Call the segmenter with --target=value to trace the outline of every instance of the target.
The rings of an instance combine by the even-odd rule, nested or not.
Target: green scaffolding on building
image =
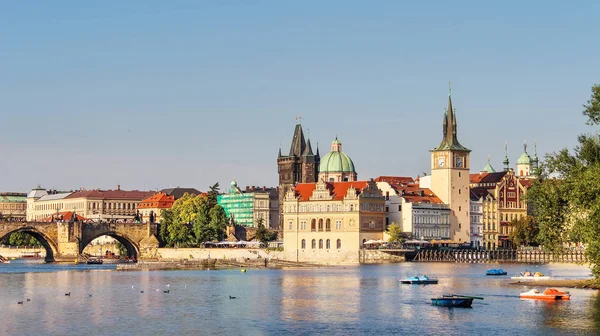
[[[235,224],[247,227],[255,227],[254,218],[254,193],[231,193],[229,194],[219,195],[217,199],[218,204],[224,209],[228,217],[233,219]]]

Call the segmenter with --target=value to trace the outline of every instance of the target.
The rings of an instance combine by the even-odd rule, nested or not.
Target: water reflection
[[[250,270],[243,274],[239,270],[197,271],[118,272],[105,269],[67,266],[44,266],[46,271],[55,269],[60,271],[41,273],[24,273],[19,270],[0,267],[0,302],[3,306],[3,321],[0,325],[0,335],[25,334],[96,335],[113,334],[239,334],[320,333],[325,335],[432,333],[447,334],[460,329],[460,334],[516,334],[539,335],[570,334],[596,334],[600,329],[600,297],[592,290],[572,289],[572,301],[546,302],[519,299],[518,294],[530,288],[507,285],[507,278],[491,278],[484,275],[488,265],[446,264],[405,264],[392,265],[286,270]],[[452,293],[482,296],[484,301],[475,300],[472,309],[451,309],[431,306],[430,297]],[[574,276],[586,276],[590,273],[586,268],[569,265],[536,268],[542,272]],[[401,285],[398,279],[421,274],[440,278],[440,285]],[[510,275],[522,271],[523,265],[501,265]],[[33,301],[20,305],[15,303],[28,297]],[[230,301],[230,295],[238,298]]]

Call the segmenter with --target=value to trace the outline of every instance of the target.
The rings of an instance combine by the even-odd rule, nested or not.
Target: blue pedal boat
[[[507,275],[507,272],[502,269],[491,269],[486,272],[486,275],[493,276],[498,276]]]
[[[471,308],[474,299],[478,299],[482,300],[484,299],[480,297],[466,296],[453,294],[451,295],[443,295],[442,297],[432,298],[432,305],[437,306],[448,307]]]
[[[417,276],[404,279],[400,280],[399,281],[404,284],[438,284],[438,279],[428,277],[424,275],[422,276]]]

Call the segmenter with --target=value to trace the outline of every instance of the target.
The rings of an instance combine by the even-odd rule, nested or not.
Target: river
[[[600,298],[595,290],[571,289],[571,301],[547,302],[519,299],[518,294],[530,288],[508,285],[509,277],[485,277],[485,271],[491,264],[416,263],[335,267],[312,269],[257,270],[251,269],[244,273],[238,270],[166,271],[114,271],[115,265],[69,265],[34,263],[16,260],[9,264],[0,264],[1,335],[165,335],[170,334],[187,335],[225,334],[230,335],[319,334],[327,335],[402,334],[464,335],[600,335]],[[591,272],[586,267],[569,264],[542,266],[507,264],[492,266],[503,267],[510,275],[524,270],[539,271],[557,278],[584,278]],[[483,301],[475,300],[472,309],[433,307],[429,298],[450,293],[485,297]],[[400,285],[398,280],[404,277],[423,274],[440,278],[440,285]]]

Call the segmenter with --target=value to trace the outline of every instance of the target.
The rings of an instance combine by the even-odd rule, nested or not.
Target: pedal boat
[[[554,288],[548,288],[542,294],[537,289],[533,289],[529,291],[520,294],[520,299],[527,299],[550,300],[570,300],[570,293],[566,292],[560,291]]]

